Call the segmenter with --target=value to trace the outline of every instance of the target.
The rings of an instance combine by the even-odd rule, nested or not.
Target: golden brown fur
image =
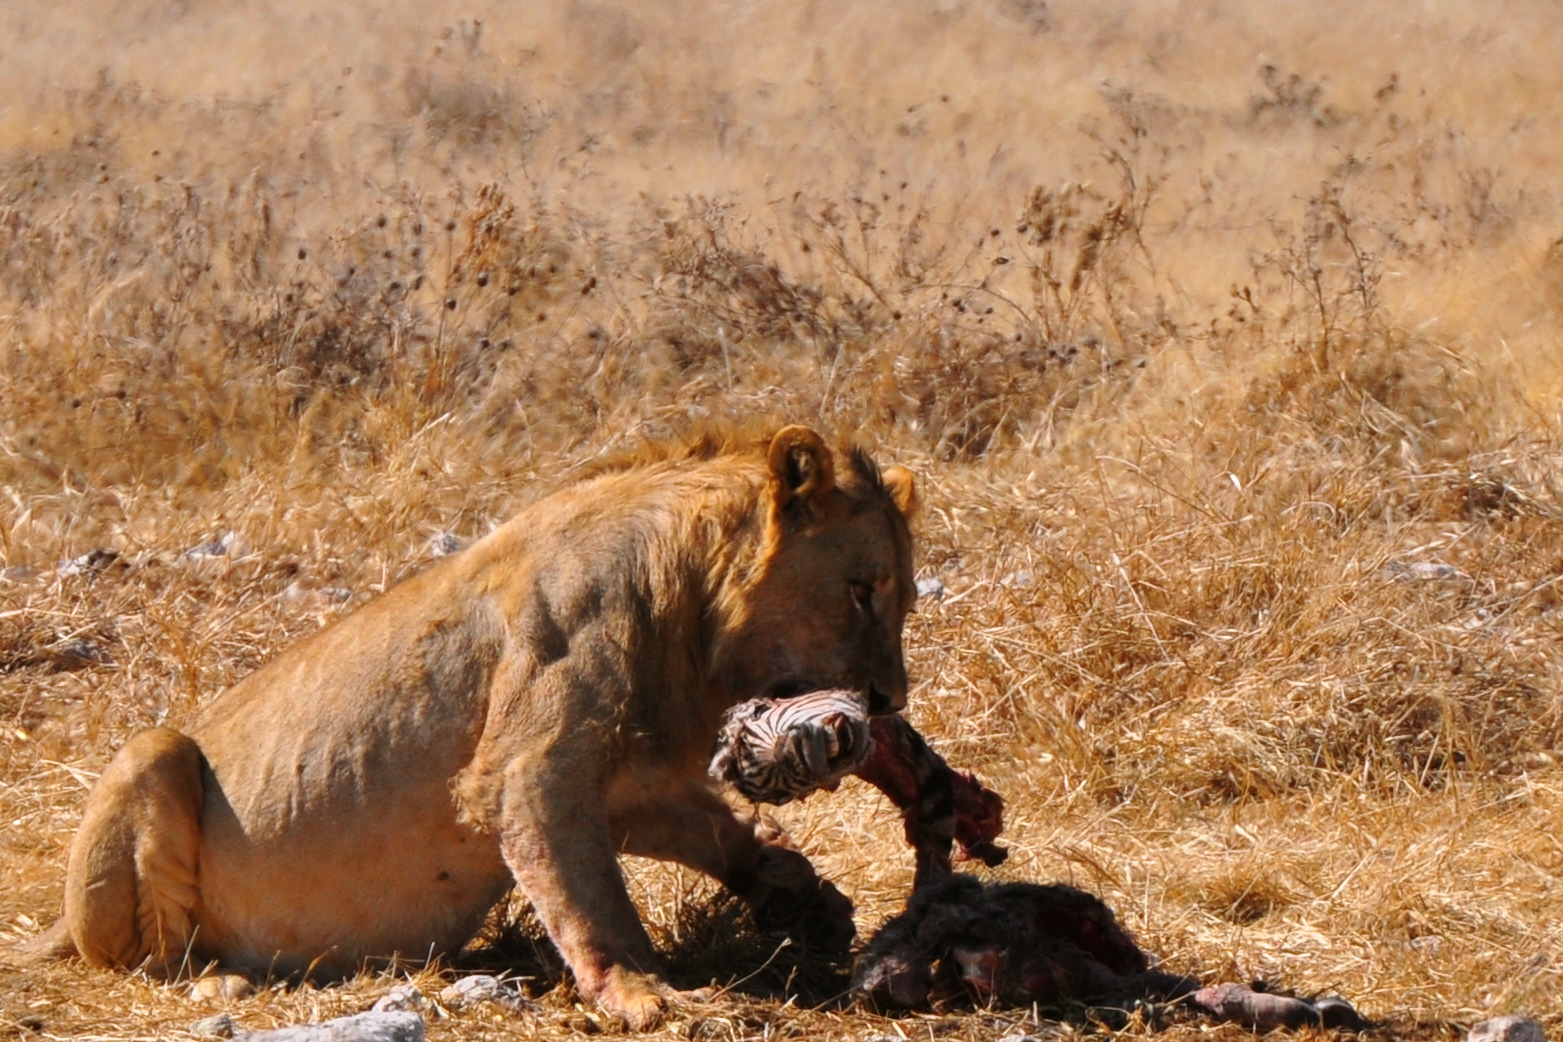
[[[792,426],[752,448],[671,453],[606,472],[541,500],[468,550],[441,561],[280,656],[218,698],[187,735],[161,727],[125,745],[94,788],[70,856],[63,930],[87,961],[171,974],[215,960],[231,971],[349,971],[370,957],[420,958],[461,947],[512,885],[527,894],[586,994],[639,1027],[656,1019],[666,991],[615,860],[619,851],[672,859],[708,872],[747,898],[762,916],[800,907],[850,937],[850,905],[795,852],[764,844],[707,786],[703,771],[723,709],[745,698],[832,686],[864,689],[882,711],[905,704],[900,628],[914,595],[906,517],[913,505],[912,476],[896,468],[881,477],[866,456],[853,452],[838,481],[834,457],[813,431]]]

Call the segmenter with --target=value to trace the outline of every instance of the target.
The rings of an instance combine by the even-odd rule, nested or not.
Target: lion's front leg
[[[845,951],[855,935],[852,902],[832,884],[819,876],[806,857],[790,845],[779,831],[740,818],[733,809],[701,780],[691,780],[681,787],[651,794],[649,798],[616,815],[613,823],[621,852],[680,863],[712,876],[746,901],[762,929],[783,928],[796,939],[829,951]]]
[[[750,904],[757,924],[763,929],[785,929],[795,940],[819,950],[838,953],[847,951],[856,935],[853,902],[828,880],[820,876],[806,856],[791,846],[785,835],[779,834],[762,842],[752,872],[736,875],[727,884]],[[769,830],[760,825],[757,831],[764,833]]]
[[[582,994],[609,1012],[620,1015],[637,1031],[654,1025],[665,1008],[664,988],[657,976],[657,962],[648,937],[629,896],[618,865],[603,798],[574,771],[552,771],[544,766],[514,769],[507,780],[501,842],[503,856],[521,890],[532,903],[547,932],[570,967]]]

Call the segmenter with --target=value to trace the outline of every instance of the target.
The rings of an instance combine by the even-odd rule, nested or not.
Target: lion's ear
[[[893,466],[884,470],[881,476],[883,485],[904,517],[911,519],[917,512],[919,505],[915,476],[909,469],[899,466]]]
[[[833,456],[817,433],[808,427],[795,425],[784,428],[772,438],[768,452],[768,460],[775,496],[775,506],[779,512],[799,501],[811,502],[828,493],[835,487]]]

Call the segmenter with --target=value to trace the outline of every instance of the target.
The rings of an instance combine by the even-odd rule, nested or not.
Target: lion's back
[[[362,957],[399,951],[408,954],[459,947],[510,883],[495,843],[459,820],[449,782],[471,757],[483,730],[489,681],[502,653],[501,633],[491,610],[466,588],[462,569],[442,562],[288,650],[218,698],[191,734],[207,760],[199,872],[202,892],[198,945],[231,966],[277,967],[278,953],[298,953],[302,967],[329,950],[345,969]]]
[[[502,652],[502,634],[490,608],[464,590],[459,571],[442,562],[290,648],[218,697],[192,731],[227,799],[252,833],[287,827],[289,818],[350,813],[384,797],[388,788],[416,786],[436,778],[448,779],[471,754],[482,728],[488,682]]]

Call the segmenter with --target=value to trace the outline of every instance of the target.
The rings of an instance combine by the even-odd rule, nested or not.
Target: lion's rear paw
[[[242,975],[234,973],[217,972],[199,978],[190,985],[190,998],[194,1001],[203,1003],[217,1001],[238,1001],[249,997],[255,993],[255,986],[250,979]]]

